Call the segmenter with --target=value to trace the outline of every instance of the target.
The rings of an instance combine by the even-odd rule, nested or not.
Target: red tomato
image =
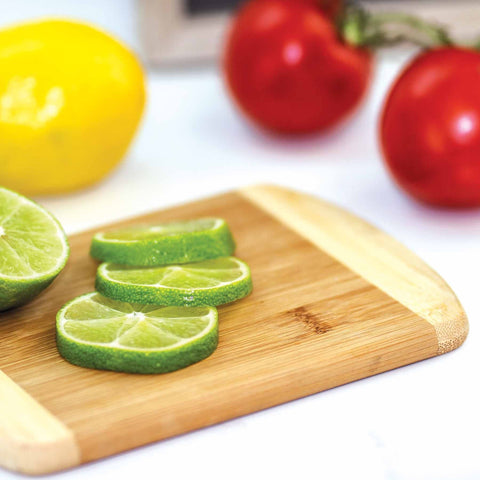
[[[413,60],[396,81],[387,99],[381,120],[380,133],[384,157],[396,181],[415,198],[434,205],[453,207],[465,207],[480,206],[480,53],[467,49],[451,47],[427,51]]]
[[[230,92],[239,107],[251,119],[262,127],[279,132],[303,133],[323,130],[337,124],[352,112],[365,94],[371,74],[372,57],[369,51],[349,46],[340,40],[332,23],[315,2],[308,0],[253,0],[245,4],[233,22],[225,53],[225,75]]]

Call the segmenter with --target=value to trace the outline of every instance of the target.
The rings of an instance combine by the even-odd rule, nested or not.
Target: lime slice
[[[232,255],[235,248],[233,237],[225,220],[218,218],[204,218],[194,220],[168,223],[146,226],[138,226],[111,231],[98,233],[93,237],[90,252],[92,257],[98,260],[127,265],[146,266],[187,263]]]
[[[68,303],[58,312],[56,324],[58,351],[69,362],[83,367],[134,373],[163,373],[180,369],[204,359],[213,353],[218,343],[218,316],[215,307],[161,307],[149,305],[133,304],[111,300],[93,292],[81,296]]]
[[[101,264],[97,271],[96,287],[99,292],[106,296],[117,300],[150,304],[186,306],[211,305],[218,305],[231,302],[248,295],[252,289],[252,283],[249,267],[239,259],[232,257],[225,257],[216,259],[182,265],[173,265],[161,267],[133,267],[108,263]]]
[[[7,189],[0,187],[0,311],[25,304],[42,291],[50,284],[65,266],[69,253],[68,243],[64,231],[56,219],[44,209],[32,201]]]

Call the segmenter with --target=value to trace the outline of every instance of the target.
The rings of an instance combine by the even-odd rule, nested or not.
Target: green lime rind
[[[161,267],[133,267],[108,263],[101,264],[97,270],[96,283],[96,289],[105,296],[116,300],[149,304],[177,306],[198,306],[211,305],[215,306],[233,302],[250,294],[252,290],[252,282],[250,270],[246,263],[234,257],[225,257],[182,265],[173,265]]]
[[[92,257],[101,261],[134,266],[151,266],[188,263],[232,255],[235,249],[235,243],[231,232],[225,220],[218,218],[204,218],[180,222],[174,222],[145,226],[139,226],[107,232],[97,233],[92,240],[90,251]]]
[[[32,300],[46,289],[53,281],[60,272],[61,268],[58,273],[47,278],[38,278],[34,280],[22,280],[14,281],[6,280],[0,277],[0,311],[4,311],[13,308],[22,306]]]
[[[63,269],[68,259],[70,251],[66,235],[57,219],[50,213],[33,201],[4,187],[0,187],[0,311],[24,305],[35,297],[48,287]]]
[[[68,303],[58,312],[56,321],[57,347],[61,356],[70,363],[81,367],[130,373],[151,374],[172,372],[203,360],[214,352],[218,344],[218,313],[214,307],[189,308],[185,307],[155,307],[143,305],[134,305],[107,299],[96,292],[92,292],[76,298]],[[135,314],[145,316],[140,320],[135,320]],[[193,327],[194,336],[188,336]],[[156,316],[149,317],[152,312],[156,312]],[[180,337],[172,335],[176,330]],[[161,312],[165,312],[164,319]]]

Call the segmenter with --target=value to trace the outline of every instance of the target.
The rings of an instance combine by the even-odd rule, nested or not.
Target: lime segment
[[[250,270],[246,263],[234,257],[225,257],[216,259],[182,265],[172,265],[161,267],[134,267],[109,263],[102,263],[97,271],[96,286],[97,290],[104,295],[113,299],[130,302],[137,302],[149,304],[187,306],[210,305],[219,305],[231,302],[246,296],[252,291],[252,283]]]
[[[126,265],[145,266],[153,266],[171,264],[188,263],[232,255],[235,248],[233,237],[225,220],[217,218],[202,218],[202,219],[165,223],[155,225],[139,226],[98,233],[93,237],[90,252],[94,259]]]
[[[119,302],[104,297],[96,291],[79,297],[66,304],[57,314],[57,344],[60,354],[71,363],[84,367],[135,373],[161,373],[173,371],[195,363],[209,356],[216,348],[218,341],[218,316],[215,307],[165,307]]]
[[[34,297],[50,284],[63,268],[68,258],[69,252],[68,244],[64,231],[56,219],[49,213],[31,200],[4,188],[0,186],[0,311],[22,305]]]

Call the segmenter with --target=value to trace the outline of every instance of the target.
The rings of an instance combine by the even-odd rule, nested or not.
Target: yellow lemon
[[[45,20],[16,26],[0,32],[0,184],[29,195],[62,193],[89,186],[101,179],[117,165],[124,155],[137,129],[145,104],[145,86],[143,70],[137,58],[124,46],[108,35],[88,25],[66,20]]]

